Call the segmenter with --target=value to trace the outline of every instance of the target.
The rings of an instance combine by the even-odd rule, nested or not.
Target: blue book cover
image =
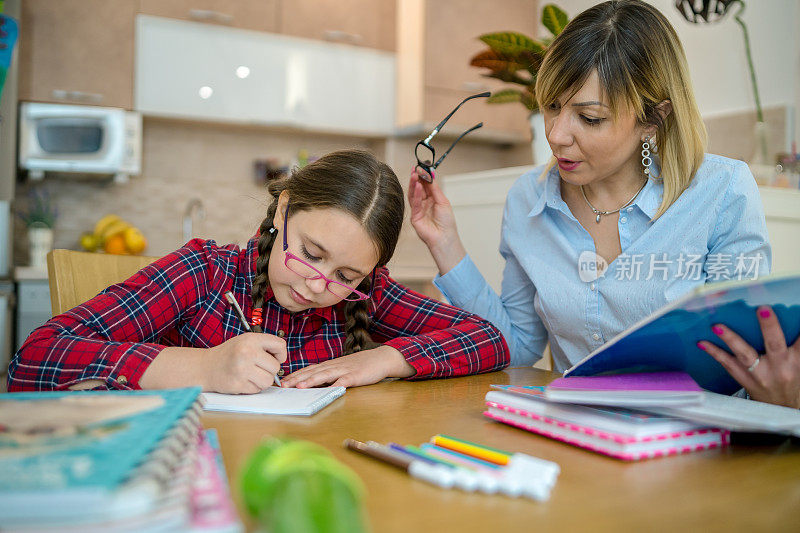
[[[137,489],[147,488],[151,490],[127,491],[141,497],[139,508],[148,506],[147,495],[157,493],[146,480],[139,481],[135,474],[146,466],[149,454],[157,449],[168,434],[189,416],[202,390],[198,387],[180,389],[137,391],[86,391],[15,393],[0,396],[0,519],[21,516],[32,508],[40,507],[43,514],[85,514],[87,504],[110,503],[120,488],[129,488],[134,480]],[[130,509],[137,508],[137,501],[130,500]]]
[[[779,320],[789,346],[796,341],[800,333],[800,273],[765,277],[757,280],[731,281],[706,285],[691,292],[629,328],[612,339],[565,372],[565,376],[589,376],[608,373],[641,372],[672,370],[686,371],[703,389],[722,394],[731,394],[742,388],[715,359],[697,347],[698,341],[707,340],[728,351],[727,346],[710,330],[714,324],[724,324],[737,333],[760,353],[764,353],[764,343],[756,312],[758,306],[771,305]]]

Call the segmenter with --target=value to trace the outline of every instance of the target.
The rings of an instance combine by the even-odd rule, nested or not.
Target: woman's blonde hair
[[[703,160],[707,139],[707,134],[694,97],[685,54],[676,32],[662,13],[652,6],[640,0],[613,0],[604,2],[586,10],[570,21],[549,47],[538,74],[535,90],[540,108],[545,109],[562,95],[577,92],[592,72],[597,71],[601,86],[616,117],[623,106],[633,109],[640,123],[657,126],[655,138],[661,162],[660,177],[664,186],[663,200],[653,220],[663,214],[689,185]],[[663,120],[657,105],[667,100],[671,102],[671,111]]]

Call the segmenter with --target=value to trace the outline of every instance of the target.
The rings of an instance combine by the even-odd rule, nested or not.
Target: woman
[[[746,163],[705,154],[706,134],[691,88],[684,51],[674,30],[660,11],[642,1],[622,0],[602,3],[578,15],[552,43],[541,66],[535,88],[554,160],[522,176],[509,191],[503,219],[500,252],[506,261],[500,297],[494,293],[473,264],[460,241],[451,207],[438,186],[419,179],[419,169],[412,173],[409,191],[413,227],[429,248],[440,271],[434,283],[453,304],[483,316],[499,327],[509,343],[512,365],[529,365],[540,358],[549,340],[556,370],[564,371],[623,330],[700,284],[732,278],[755,277],[769,273],[771,254],[759,192]],[[719,324],[708,337],[718,336],[731,349],[729,353],[706,341],[697,345],[719,361],[757,400],[800,407],[800,344],[788,348],[774,313],[767,307],[758,309],[768,351],[763,358],[731,331]]]

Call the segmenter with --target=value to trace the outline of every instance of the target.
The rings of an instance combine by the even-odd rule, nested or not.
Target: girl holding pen
[[[328,384],[346,386],[368,385],[389,377],[418,379],[464,375],[501,369],[509,363],[508,348],[496,327],[480,317],[422,296],[393,281],[385,267],[394,252],[404,217],[403,190],[391,169],[366,152],[350,150],[331,153],[268,186],[272,200],[257,235],[244,248],[196,239],[86,302],[54,318],[33,332],[15,355],[9,368],[9,391],[84,388],[161,388],[200,385],[204,390],[228,393],[255,393],[270,386],[278,375],[285,387],[310,387]],[[249,333],[224,295],[230,291],[254,331]]]

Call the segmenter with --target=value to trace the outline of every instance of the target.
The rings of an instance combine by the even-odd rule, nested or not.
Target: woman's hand
[[[738,335],[724,325],[715,325],[712,329],[727,345],[732,354],[707,341],[700,341],[697,346],[706,351],[726,369],[748,392],[751,398],[759,401],[796,408],[800,408],[800,338],[788,348],[780,323],[770,307],[762,306],[757,311],[765,345],[765,354],[760,355]]]
[[[410,176],[408,198],[411,209],[411,223],[420,239],[427,245],[439,269],[440,274],[445,274],[460,262],[466,254],[459,237],[452,207],[440,188],[437,182],[429,183],[420,179],[419,175],[415,169]]]
[[[387,377],[409,377],[415,375],[415,370],[405,359],[399,351],[388,346],[380,346],[373,349],[365,350],[316,364],[310,365],[293,373],[282,380],[282,387],[289,387],[306,388],[325,385],[352,387],[376,383]]]
[[[287,360],[286,340],[274,335],[263,333],[245,333],[230,339],[219,345],[209,349],[203,360],[204,370],[204,390],[232,394],[248,394],[257,393],[273,385],[275,376],[280,368],[280,363]]]

